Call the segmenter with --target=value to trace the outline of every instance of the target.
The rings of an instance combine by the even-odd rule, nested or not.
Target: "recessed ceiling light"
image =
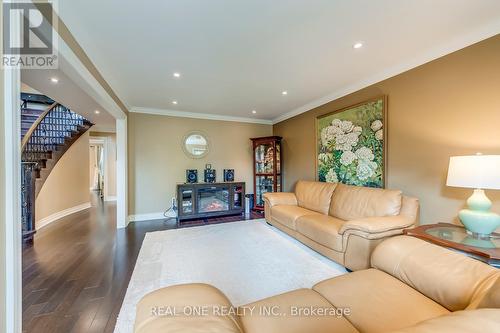
[[[286,91],[282,91],[282,95],[286,95],[289,93]]]
[[[96,114],[100,114],[100,111],[99,110],[95,110],[94,113]]]
[[[58,83],[59,82],[58,78],[57,78],[54,77],[49,80],[53,83]]]
[[[173,75],[175,78],[180,78],[181,74],[177,72],[174,72]]]
[[[256,110],[252,110],[252,114],[256,114],[258,112]]]
[[[353,44],[353,48],[356,49],[362,48],[363,46],[363,42],[357,42]]]
[[[172,104],[177,105],[178,103],[175,99],[174,101],[173,99]]]

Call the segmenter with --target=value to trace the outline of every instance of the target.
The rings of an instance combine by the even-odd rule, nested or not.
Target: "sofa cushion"
[[[232,305],[224,294],[216,288],[206,284],[196,283],[171,286],[156,290],[143,297],[136,306],[136,310],[135,333],[178,332],[187,332],[194,333],[199,332],[242,333],[243,331],[239,317],[232,313],[227,312],[222,315],[220,309],[225,308],[230,308]],[[201,314],[195,315],[185,311],[186,307],[190,307],[190,309],[203,308],[207,309],[207,315]]]
[[[342,251],[342,235],[339,235],[339,230],[345,222],[345,221],[326,215],[314,214],[316,215],[305,215],[298,218],[296,222],[296,230],[310,239],[324,246],[337,251]]]
[[[298,205],[304,208],[323,214],[328,214],[330,204],[333,193],[337,185],[336,183],[315,182],[311,181],[298,181],[295,187],[295,194],[297,198]]]
[[[452,311],[464,310],[471,302],[473,297],[479,290],[483,283],[498,274],[498,270],[488,265],[464,255],[410,236],[398,236],[386,240],[375,249],[372,255],[371,262],[372,266],[393,276]]]
[[[390,332],[393,333],[455,333],[459,332],[466,333],[475,333],[500,332],[500,309],[480,309],[482,310],[462,311],[454,312],[446,315],[421,322],[416,325],[399,330]]]
[[[298,206],[290,205],[278,205],[271,208],[271,213],[272,219],[280,223],[293,230],[296,230],[296,220],[300,217],[306,215],[315,214],[319,215],[319,214],[307,209]]]
[[[343,317],[329,314],[317,316],[304,313],[297,315],[296,310],[301,309],[323,309],[334,312],[335,308],[325,299],[315,291],[308,289],[299,289],[293,291],[265,299],[240,307],[238,312],[242,314],[241,321],[244,327],[246,333],[284,332],[289,333],[303,333],[307,332],[322,333],[353,333],[358,331]],[[274,313],[269,314],[264,311],[272,310]]]
[[[410,326],[425,320],[449,313],[449,311],[437,303],[388,274],[374,269],[368,269],[336,277],[316,284],[313,289],[322,295],[334,306],[338,308],[350,308],[351,313],[347,318],[360,332],[386,332]]]
[[[402,192],[398,190],[392,190],[352,186],[342,184],[338,184],[332,197],[329,212],[330,215],[346,221],[368,217],[375,217],[399,215],[402,204]]]
[[[478,305],[478,308],[496,308],[500,309],[500,274],[497,274],[496,278],[496,282],[485,292]]]

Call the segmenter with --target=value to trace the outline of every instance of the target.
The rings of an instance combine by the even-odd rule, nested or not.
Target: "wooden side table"
[[[404,229],[403,234],[419,238],[444,247],[461,252],[471,257],[495,267],[500,268],[500,234],[494,233],[489,238],[477,238],[467,232],[465,228],[457,225],[445,223],[437,223],[439,224],[422,225],[412,229]]]

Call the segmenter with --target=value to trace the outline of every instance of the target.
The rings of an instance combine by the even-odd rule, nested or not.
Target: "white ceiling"
[[[41,93],[62,104],[94,123],[96,125],[91,130],[108,131],[115,132],[115,118],[107,112],[105,108],[91,97],[81,88],[84,83],[82,79],[73,74],[72,68],[65,58],[60,56],[59,59],[59,68],[54,70],[23,69],[21,72],[21,80],[23,84],[22,91],[24,92]],[[57,78],[59,82],[55,83],[51,82],[51,78]],[[26,91],[30,88],[36,91]],[[99,114],[94,113],[98,110]]]
[[[415,0],[411,1],[391,0],[191,0],[150,1],[113,0],[59,1],[59,14],[106,80],[129,108],[148,108],[271,120],[275,120],[304,111],[341,95],[375,82],[500,32],[500,0]],[[351,47],[355,41],[364,41],[364,47],[356,50]],[[180,79],[173,78],[174,71],[182,74]],[[284,90],[289,92],[285,97],[280,93]]]

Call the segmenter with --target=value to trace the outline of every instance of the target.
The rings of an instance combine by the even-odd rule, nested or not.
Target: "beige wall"
[[[87,132],[80,137],[68,150],[61,158],[53,169],[43,186],[36,200],[35,214],[36,216],[36,222],[55,213],[83,204],[88,203],[90,199],[89,188],[89,133]]]
[[[160,213],[170,206],[170,199],[175,196],[176,183],[185,182],[185,169],[198,169],[199,179],[203,179],[203,171],[205,164],[210,163],[217,173],[217,180],[221,180],[224,167],[235,169],[236,180],[246,181],[247,193],[253,192],[253,163],[251,142],[248,138],[271,135],[272,127],[267,125],[196,119],[130,113],[128,118],[129,194],[129,214]],[[181,142],[186,133],[196,130],[204,132],[209,138],[211,145],[210,153],[203,159],[192,159],[186,156],[182,149]]]
[[[388,187],[402,189],[406,193],[420,198],[422,207],[421,223],[429,223],[454,220],[471,190],[449,188],[445,186],[446,175],[449,157],[453,155],[472,154],[478,152],[500,154],[500,35],[497,36],[429,63],[277,124],[273,128],[274,134],[284,137],[284,163],[285,189],[291,189],[298,179],[315,179],[315,117],[383,94],[388,95]],[[488,195],[494,202],[494,210],[500,213],[500,191],[488,191]]]
[[[116,197],[116,156],[117,158],[116,149],[116,133],[96,132],[90,132],[90,137],[103,137],[107,138],[108,142],[107,151],[107,159],[106,161],[108,170],[107,181],[105,178],[105,188],[107,185],[107,193],[106,193],[108,197]]]

